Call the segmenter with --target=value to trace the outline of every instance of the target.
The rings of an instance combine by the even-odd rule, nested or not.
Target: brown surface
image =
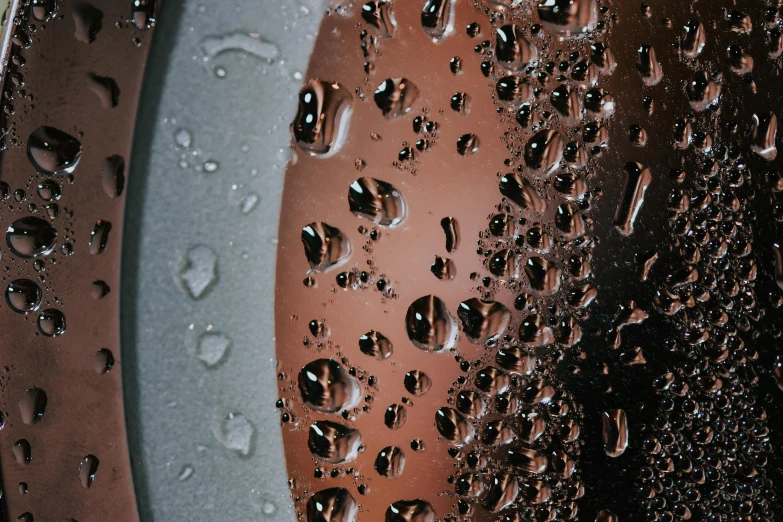
[[[111,199],[101,185],[105,158],[117,154],[124,158],[127,176],[134,122],[145,62],[153,31],[137,31],[126,23],[132,5],[129,1],[115,0],[96,4],[103,12],[102,28],[91,45],[76,40],[73,9],[77,2],[65,1],[55,20],[46,23],[30,20],[36,27],[29,50],[13,46],[11,54],[20,53],[27,63],[18,70],[25,78],[24,89],[33,99],[14,98],[15,115],[8,120],[14,131],[5,139],[10,148],[0,156],[0,176],[13,190],[25,189],[28,200],[19,205],[12,198],[2,203],[0,229],[4,231],[15,219],[28,214],[27,204],[43,205],[35,189],[44,176],[36,173],[26,156],[26,139],[40,125],[49,125],[81,138],[84,152],[70,185],[63,177],[55,178],[64,184],[59,216],[52,221],[58,232],[58,247],[46,260],[44,303],[41,308],[61,308],[67,319],[67,330],[61,337],[47,338],[37,333],[37,312],[26,316],[12,312],[3,300],[0,310],[0,359],[7,368],[2,374],[1,406],[7,423],[0,433],[0,443],[5,519],[14,519],[27,511],[40,521],[118,522],[138,520],[127,448],[123,410],[119,338],[119,291],[124,197]],[[37,425],[22,424],[18,405],[24,391],[34,386],[44,389],[49,399],[45,414]],[[89,72],[116,80],[121,93],[116,108],[104,108],[98,96],[89,87]],[[4,289],[7,281],[22,277],[34,279],[38,276],[31,261],[15,258],[3,243]],[[87,244],[96,220],[106,220],[113,224],[105,252],[91,256]],[[96,478],[88,490],[79,481],[79,462],[90,453],[100,460]],[[94,356],[100,348],[109,348],[115,357],[115,368],[101,376],[94,369]],[[32,461],[24,467],[15,461],[11,449],[15,441],[24,438],[32,445]],[[100,301],[91,296],[91,282],[102,278],[112,291]],[[75,253],[68,258],[59,252],[67,228]],[[17,492],[17,483],[25,481],[30,491],[25,496]],[[132,37],[140,38],[140,46],[132,44]],[[18,139],[18,146],[13,146],[10,137]]]

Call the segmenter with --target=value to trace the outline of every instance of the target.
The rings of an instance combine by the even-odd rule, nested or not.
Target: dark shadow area
[[[124,401],[128,441],[135,491],[141,520],[154,521],[153,513],[149,500],[148,486],[141,457],[144,441],[141,426],[140,391],[139,382],[142,377],[139,373],[137,361],[137,331],[138,275],[143,268],[140,264],[140,252],[142,245],[141,225],[144,199],[148,189],[148,178],[155,123],[159,114],[165,74],[169,67],[173,48],[181,23],[184,0],[166,0],[161,9],[145,74],[135,129],[125,211],[121,288],[121,322],[122,370]]]

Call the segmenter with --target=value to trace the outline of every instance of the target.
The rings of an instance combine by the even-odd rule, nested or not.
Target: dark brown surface
[[[19,30],[29,33],[32,41],[28,50],[12,45],[11,54],[19,54],[27,61],[23,67],[9,67],[24,76],[24,89],[31,97],[24,100],[6,80],[4,88],[14,93],[14,113],[3,125],[12,129],[5,141],[9,148],[0,155],[0,177],[13,190],[24,189],[28,200],[18,204],[12,197],[1,204],[0,229],[4,231],[16,219],[29,213],[27,205],[33,203],[43,212],[36,185],[47,177],[37,173],[26,156],[27,136],[41,125],[52,126],[80,138],[84,152],[70,184],[64,177],[54,178],[63,185],[58,216],[51,221],[58,231],[58,248],[45,258],[46,272],[35,272],[32,260],[17,259],[2,242],[3,288],[12,279],[45,277],[43,308],[58,308],[66,315],[67,327],[63,335],[50,339],[39,334],[36,324],[38,314],[18,315],[3,302],[0,307],[2,378],[2,406],[6,425],[0,432],[0,446],[5,518],[14,520],[27,511],[40,521],[75,520],[81,522],[138,521],[126,441],[121,382],[119,334],[119,293],[124,197],[110,198],[102,183],[106,158],[115,154],[124,158],[127,176],[135,116],[146,57],[150,47],[152,30],[138,31],[129,24],[131,1],[115,0],[94,5],[103,12],[102,26],[90,44],[77,40],[74,10],[78,2],[65,0],[55,19],[44,24],[24,14]],[[41,422],[29,426],[21,422],[19,403],[25,391],[34,386],[45,390],[49,401]],[[90,74],[113,79],[119,88],[119,104],[107,109],[91,87]],[[88,245],[93,228],[98,219],[112,223],[105,252],[92,256]],[[89,454],[99,458],[97,473],[89,489],[80,483],[80,462]],[[110,349],[116,363],[106,375],[95,372],[94,355],[102,348]],[[26,466],[15,461],[11,448],[18,439],[26,439],[32,446],[32,461]],[[98,300],[91,293],[93,280],[104,280],[112,291]],[[64,256],[59,250],[67,234],[73,246],[73,256]],[[26,482],[29,491],[24,496],[16,490],[18,482]]]

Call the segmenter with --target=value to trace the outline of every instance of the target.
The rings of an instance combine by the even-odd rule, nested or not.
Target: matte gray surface
[[[129,437],[141,516],[143,521],[291,521],[295,519],[288,492],[277,414],[273,330],[273,290],[279,206],[289,141],[288,126],[295,110],[297,94],[325,3],[321,0],[270,1],[246,0],[191,2],[167,0],[160,16],[137,127],[126,214],[123,277],[123,368]],[[223,336],[212,336],[199,352],[198,335],[208,330]],[[228,432],[220,432],[220,420],[230,413],[242,413],[227,424]],[[210,251],[217,253],[215,281],[211,281]],[[242,199],[256,193],[259,203],[246,214],[251,201]],[[256,433],[248,442],[248,421]],[[232,341],[217,363],[228,337]],[[243,48],[218,52],[225,47]]]

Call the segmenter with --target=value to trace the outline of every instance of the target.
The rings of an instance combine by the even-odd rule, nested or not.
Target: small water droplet
[[[38,327],[40,332],[47,337],[53,337],[61,335],[65,332],[66,326],[66,322],[64,314],[59,309],[46,309],[38,316]]]
[[[308,446],[313,456],[330,463],[337,464],[351,461],[356,458],[361,442],[360,433],[341,424],[324,420],[314,422],[310,427],[308,439]]]
[[[307,503],[306,510],[306,522],[354,522],[358,509],[355,501],[347,489],[336,487],[317,492],[311,496]]]
[[[155,0],[132,0],[131,21],[135,28],[141,30],[146,30],[151,28],[155,23],[155,10],[156,4]]]
[[[40,388],[34,387],[27,390],[20,401],[19,406],[22,420],[24,424],[36,424],[42,420],[46,411],[48,400],[46,392]]]
[[[13,454],[15,459],[18,464],[26,465],[30,463],[32,459],[32,455],[31,446],[29,442],[25,439],[21,439],[14,443],[13,450]]]
[[[194,351],[194,356],[207,367],[214,367],[220,363],[231,346],[232,339],[223,333],[212,331],[201,333],[195,344]]]
[[[479,148],[479,139],[474,133],[468,133],[461,136],[457,141],[457,150],[460,155],[464,156],[468,156],[473,154],[477,152]]]
[[[105,251],[112,226],[108,221],[102,220],[98,220],[94,226],[90,238],[88,247],[91,255],[97,255],[101,254]]]
[[[408,392],[415,396],[420,396],[425,394],[431,388],[432,382],[430,377],[425,373],[419,370],[413,370],[406,373],[404,380],[404,386]]]
[[[374,469],[382,476],[389,479],[395,479],[402,475],[405,465],[405,456],[399,447],[389,446],[382,449],[378,454],[374,463]]]
[[[176,273],[176,279],[181,289],[194,299],[198,299],[204,295],[207,290],[215,281],[217,276],[216,271],[217,259],[217,254],[209,247],[202,245],[197,245],[188,249],[185,255],[180,262],[179,268]]]
[[[360,398],[360,387],[356,380],[336,361],[329,359],[317,359],[305,365],[299,373],[298,378],[298,385],[302,398],[307,406],[317,411],[328,413],[336,413],[342,410],[351,408],[357,404]]]
[[[495,48],[495,54],[500,65],[511,72],[519,72],[525,69],[537,56],[536,48],[533,46],[524,38],[522,29],[518,25],[508,24],[497,29]]]
[[[476,298],[471,298],[459,304],[457,314],[462,324],[462,328],[469,341],[475,344],[484,344],[491,341],[496,341],[505,331],[511,320],[511,313],[504,305],[498,302],[481,300]]]
[[[625,451],[628,445],[628,430],[625,412],[621,409],[610,409],[602,414],[604,450],[609,457],[615,458],[621,456]]]
[[[437,429],[442,436],[449,442],[457,446],[468,444],[473,437],[473,427],[463,415],[453,408],[443,407],[437,410],[435,417]]]
[[[120,93],[119,87],[113,78],[100,76],[90,72],[87,82],[89,88],[98,98],[103,108],[110,109],[118,106]]]
[[[372,27],[376,31],[378,35],[384,38],[390,37],[394,34],[396,27],[396,23],[392,7],[392,2],[389,0],[370,0],[362,6],[361,14],[364,21]]]
[[[550,30],[561,35],[572,36],[591,30],[597,21],[598,14],[595,1],[589,0],[543,0],[537,6],[538,14],[543,24]]]
[[[217,422],[213,424],[212,431],[216,439],[226,448],[243,456],[249,455],[253,438],[255,434],[255,428],[243,414],[239,413],[230,413]]]
[[[352,97],[348,91],[339,84],[334,82],[328,82],[318,79],[314,79],[305,83],[299,94],[299,103],[297,113],[291,127],[294,140],[299,148],[314,155],[325,155],[330,152],[334,153],[339,149],[346,134],[350,115],[350,108]]]
[[[352,213],[357,216],[362,217],[378,225],[392,227],[399,225],[406,216],[406,203],[401,193],[389,183],[373,178],[363,177],[354,181],[350,187],[348,197],[349,206]]]
[[[42,298],[42,292],[39,286],[33,281],[26,279],[18,279],[10,282],[6,290],[6,301],[11,309],[18,313],[26,314],[37,311],[40,306]]]
[[[254,192],[250,192],[240,200],[239,205],[240,210],[242,214],[247,215],[255,209],[259,202],[260,198],[258,194]]]
[[[96,351],[93,361],[93,366],[96,373],[100,375],[108,373],[115,365],[115,359],[111,351],[105,347]]]
[[[89,44],[95,40],[102,27],[103,13],[92,5],[85,2],[76,2],[74,6],[73,15],[75,30],[75,37],[81,42]]]
[[[434,40],[439,40],[448,34],[452,29],[453,7],[453,0],[426,0],[421,15],[421,23],[425,33]]]
[[[390,78],[383,81],[376,90],[374,94],[374,101],[385,117],[390,119],[402,117],[411,110],[419,95],[419,91],[416,85],[406,78]]]
[[[42,126],[29,135],[27,149],[28,158],[36,169],[43,174],[52,175],[72,174],[81,160],[82,151],[81,143],[74,137],[53,127]]]
[[[92,485],[99,466],[99,459],[90,453],[81,460],[79,468],[79,480],[83,487],[88,488]]]
[[[429,352],[438,352],[450,349],[454,346],[458,332],[456,323],[443,301],[431,294],[418,299],[409,306],[406,316],[406,329],[409,338],[417,348]]]
[[[113,155],[106,158],[103,169],[102,184],[104,191],[110,198],[117,198],[122,194],[125,184],[125,162],[122,156],[117,155]]]
[[[392,354],[393,350],[393,346],[389,339],[382,334],[376,331],[371,331],[361,336],[359,343],[359,347],[362,353],[379,360],[388,359]]]
[[[633,231],[634,222],[641,207],[644,200],[644,196],[647,189],[652,180],[650,170],[641,164],[634,162],[630,162],[625,165],[626,180],[621,197],[614,219],[614,226],[624,235],[630,235]]]

